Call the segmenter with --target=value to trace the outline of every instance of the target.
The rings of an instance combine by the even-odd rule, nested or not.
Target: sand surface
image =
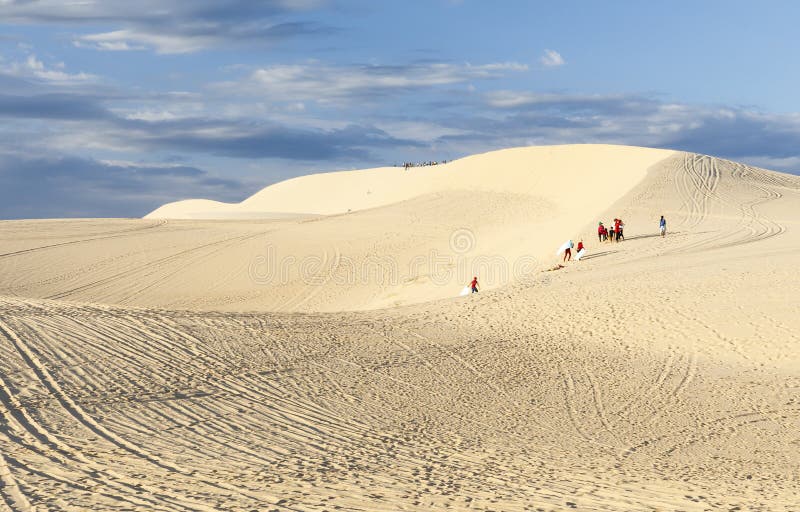
[[[694,154],[608,146],[567,146],[495,152],[432,168],[376,170],[309,177],[267,188],[238,206],[198,202],[170,204],[143,219],[6,221],[0,230],[0,510],[796,510],[800,494],[800,326],[796,296],[800,258],[800,178]],[[567,238],[584,239],[589,256],[553,272],[556,248]],[[596,223],[624,218],[626,240],[620,244],[597,243]],[[484,289],[477,295],[457,297],[476,268]],[[658,236],[658,217],[668,219],[667,237]]]

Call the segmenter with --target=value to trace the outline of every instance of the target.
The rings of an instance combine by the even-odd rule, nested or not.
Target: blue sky
[[[410,161],[451,159],[482,151],[522,145],[603,142],[690,150],[790,172],[800,171],[800,68],[796,65],[800,44],[796,29],[800,3],[775,1],[760,7],[749,1],[565,1],[561,2],[452,0],[360,1],[330,0],[82,0],[0,0],[0,218],[83,216],[140,216],[165,202],[193,196],[236,202],[275,181],[311,172],[370,167]]]

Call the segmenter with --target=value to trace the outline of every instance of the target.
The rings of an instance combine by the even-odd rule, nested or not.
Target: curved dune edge
[[[147,219],[227,219],[246,214],[256,217],[260,214],[267,218],[283,213],[331,215],[384,206],[432,193],[444,193],[455,190],[524,194],[547,198],[557,204],[568,201],[579,188],[594,190],[601,201],[618,197],[641,180],[650,166],[671,155],[673,151],[629,146],[587,144],[580,145],[540,146],[505,149],[467,157],[442,165],[405,170],[399,167],[386,167],[354,171],[342,171],[301,176],[268,186],[240,203],[233,204],[201,199],[192,199],[165,204],[147,215]]]

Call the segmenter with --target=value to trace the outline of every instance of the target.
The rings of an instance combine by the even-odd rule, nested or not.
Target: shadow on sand
[[[652,234],[644,234],[632,236],[624,239],[619,242],[614,242],[608,245],[613,247],[620,243],[627,241],[631,241],[643,239],[661,237],[660,233],[656,233]],[[581,258],[581,261],[597,258],[618,252],[618,250],[607,250],[601,252],[589,254]],[[672,232],[668,232],[666,236],[686,235],[685,233],[680,231],[676,231]],[[602,244],[608,244],[608,242],[602,242]]]
[[[618,252],[618,251],[611,250],[609,251],[605,251],[597,253],[589,254],[581,258],[581,261],[587,260],[604,256]]]
[[[637,235],[625,238],[623,241],[629,241],[633,240],[650,238],[661,237],[660,233],[655,233],[651,234],[647,234]],[[668,232],[666,236],[674,235],[679,235],[683,232],[677,231]]]
[[[650,238],[659,237],[661,236],[659,232],[654,234],[649,234],[637,235],[625,238],[621,241],[629,241],[633,240]]]

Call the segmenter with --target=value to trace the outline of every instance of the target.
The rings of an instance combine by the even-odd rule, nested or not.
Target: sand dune
[[[0,413],[0,508],[10,510],[580,510],[793,510],[800,495],[800,368],[797,308],[800,178],[696,154],[607,146],[508,149],[422,170],[383,169],[306,177],[269,187],[239,205],[192,201],[166,205],[142,220],[13,221],[0,223]],[[554,272],[554,250],[566,237],[583,238],[590,256]],[[619,244],[597,243],[596,222],[619,216],[626,221],[626,240]],[[476,268],[485,288],[476,296],[456,297]],[[657,237],[657,220],[662,213],[668,220],[668,237]]]
[[[405,169],[396,167],[317,174],[290,179],[265,188],[241,203],[227,204],[204,200],[190,200],[167,204],[149,214],[144,218],[198,218],[205,212],[208,219],[225,218],[228,214],[242,211],[308,213],[330,215],[384,206],[431,194],[464,191],[476,193],[519,194],[535,200],[545,200],[557,206],[557,210],[572,210],[567,206],[579,200],[591,201],[583,207],[590,209],[596,204],[608,204],[608,199],[616,199],[644,177],[648,167],[670,155],[672,151],[624,146],[596,145],[565,145],[507,149],[468,157],[442,165]],[[586,190],[594,192],[590,197],[583,197]]]
[[[600,145],[521,148],[487,153],[439,166],[412,169],[392,168],[314,175],[272,185],[238,205],[217,204],[210,211],[208,201],[194,200],[166,205],[147,216],[144,226],[157,225],[123,242],[118,238],[100,241],[90,263],[82,246],[61,254],[55,267],[32,256],[26,261],[38,271],[38,281],[22,283],[8,291],[30,297],[99,301],[118,304],[223,310],[318,311],[358,310],[410,304],[455,296],[477,272],[486,290],[516,282],[551,262],[554,250],[567,238],[574,237],[601,212],[647,176],[648,169],[672,155],[671,151]],[[239,222],[244,215],[266,216],[249,225]],[[216,221],[185,222],[202,216]],[[62,280],[66,268],[71,278]]]

